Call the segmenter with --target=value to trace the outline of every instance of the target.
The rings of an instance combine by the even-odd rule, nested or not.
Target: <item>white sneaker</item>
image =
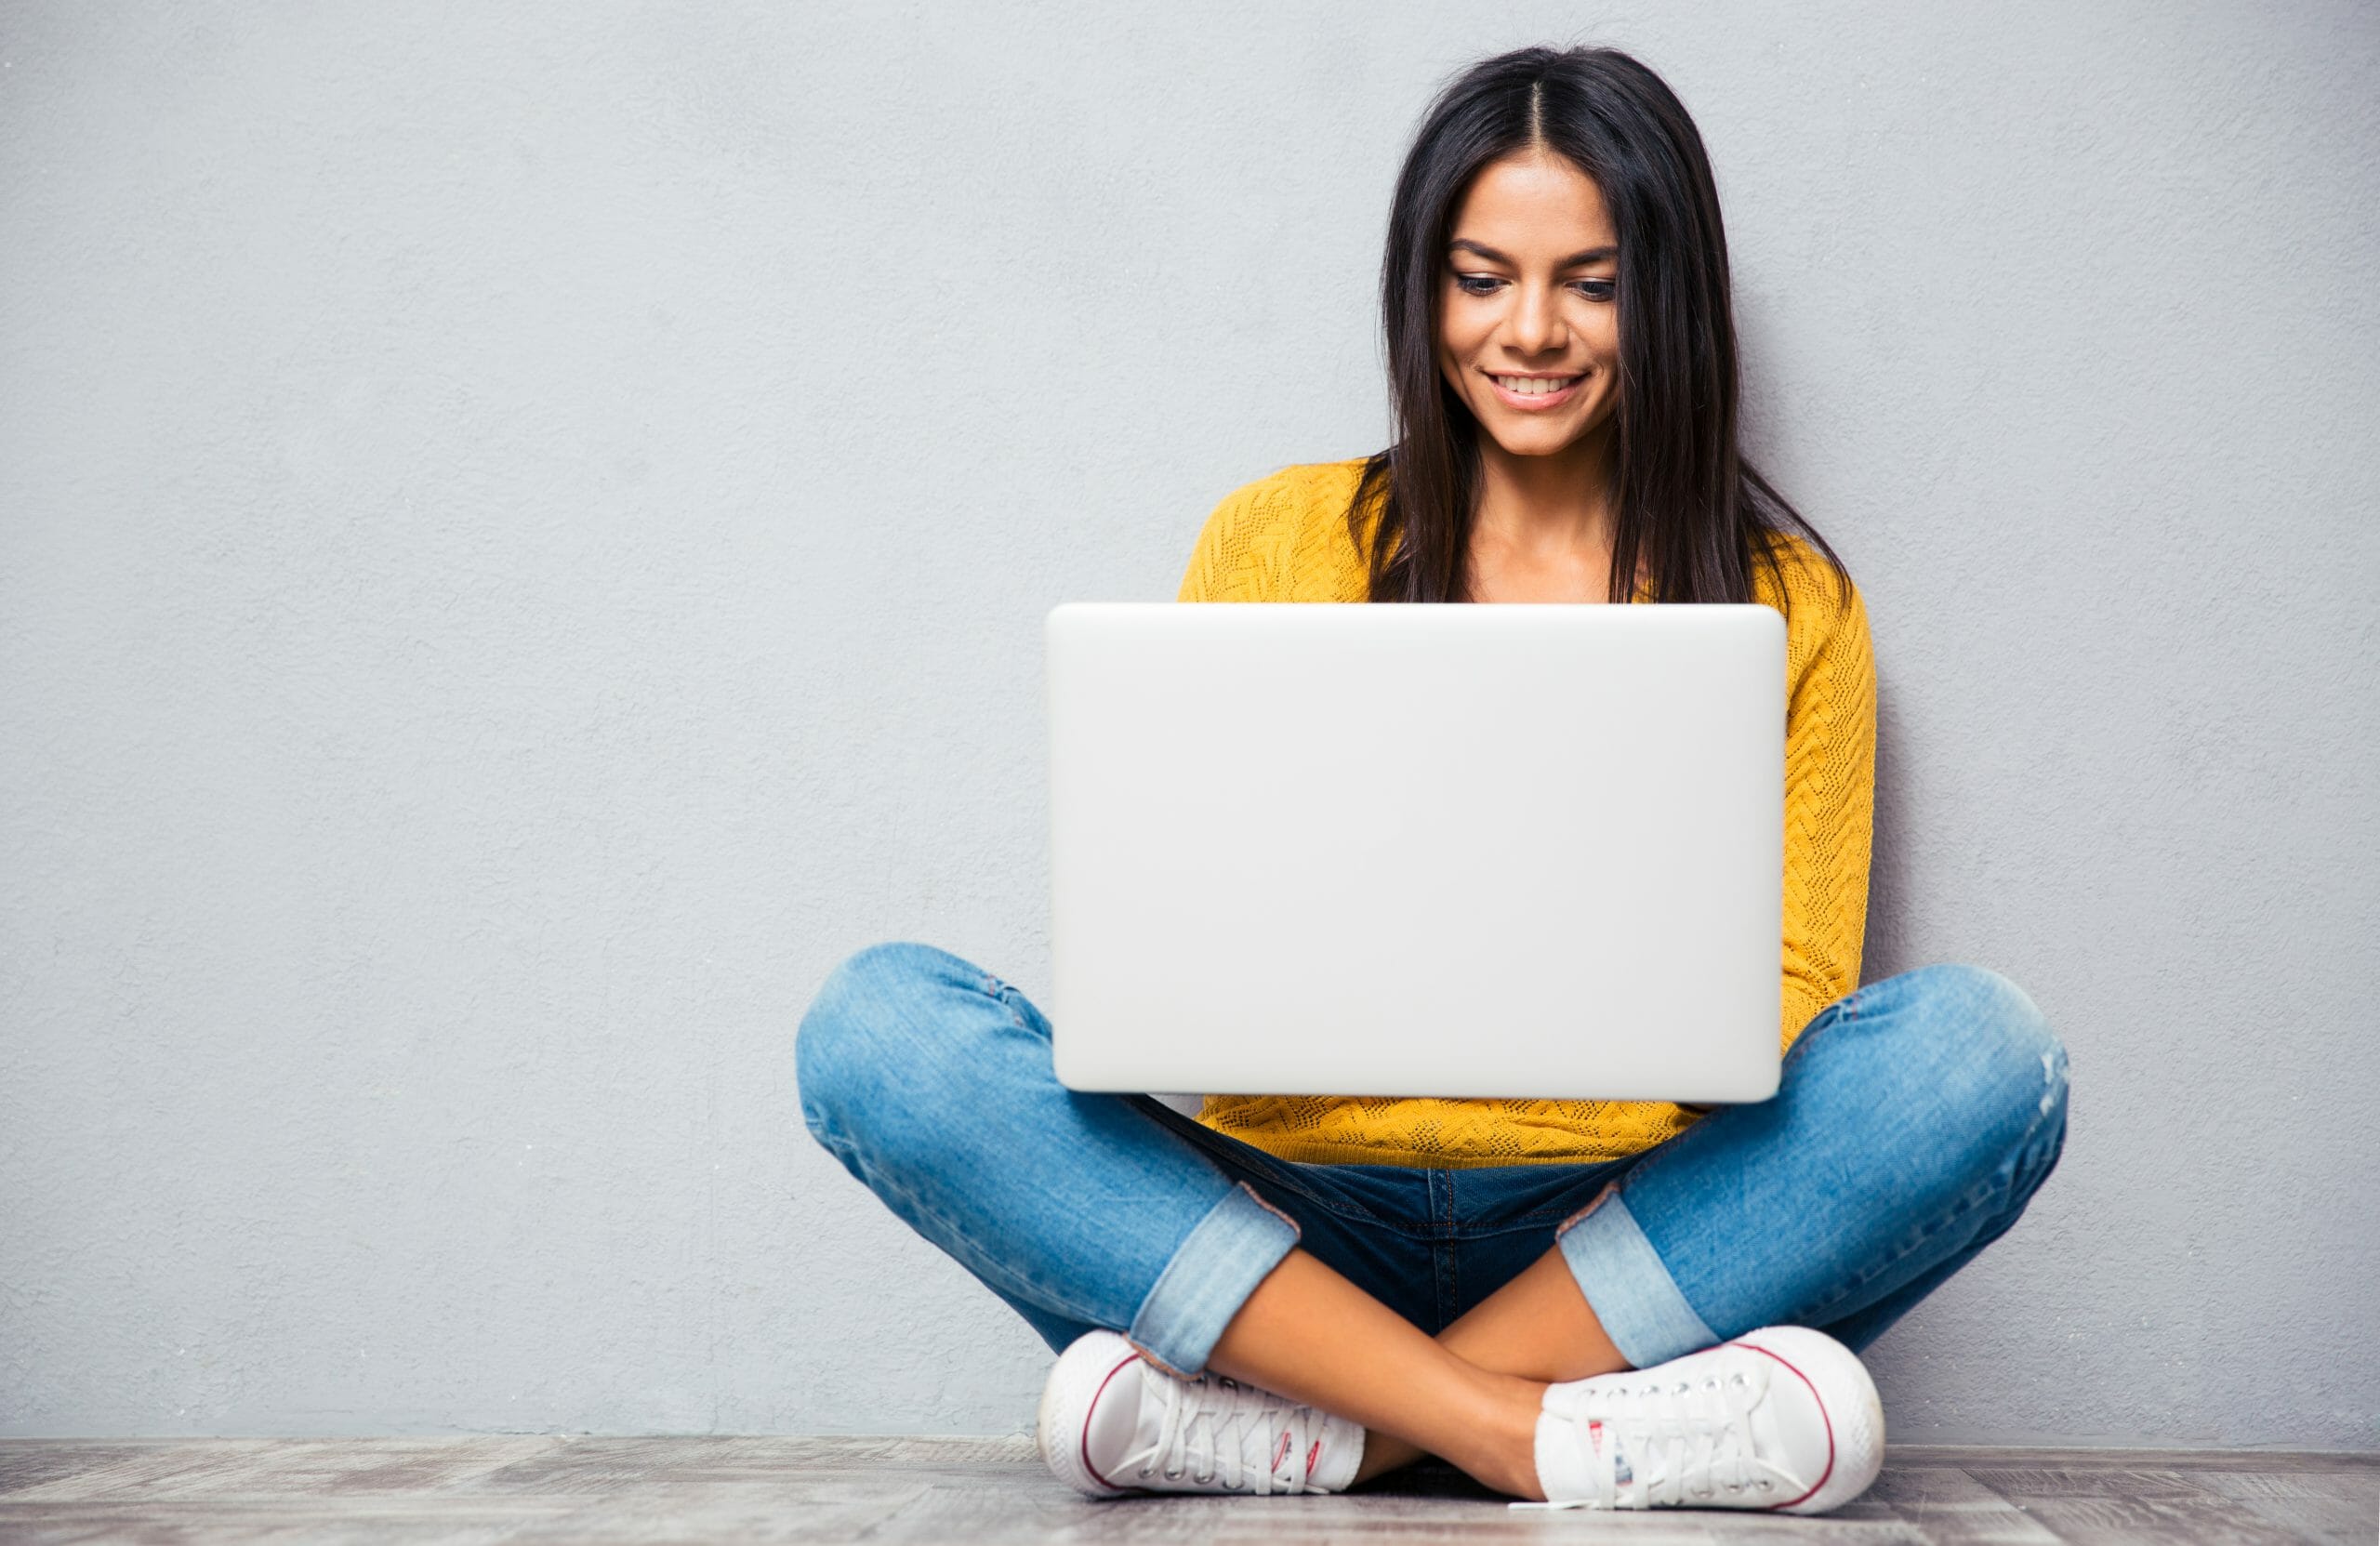
[[[1830,1336],[1804,1327],[1769,1327],[1651,1368],[1552,1384],[1545,1393],[1534,1439],[1537,1474],[1547,1502],[1514,1502],[1513,1508],[1638,1508],[1677,1506],[1822,1513],[1850,1500],[1869,1487],[1882,1465],[1884,1419],[1874,1384],[1856,1354]]]
[[[1043,1459],[1058,1477],[1091,1498],[1112,1498],[1134,1491],[1267,1494],[1336,1492],[1350,1485],[1360,1463],[1365,1430],[1352,1422],[1212,1373],[1186,1381],[1146,1361],[1123,1336],[1103,1329],[1082,1335],[1061,1354],[1045,1385],[1037,1420],[1037,1445]]]

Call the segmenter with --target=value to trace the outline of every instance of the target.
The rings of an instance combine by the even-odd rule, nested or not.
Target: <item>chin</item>
[[[1518,441],[1500,435],[1490,436],[1506,454],[1517,456],[1550,456],[1565,451],[1577,443],[1580,437],[1577,433],[1554,435],[1533,435]]]

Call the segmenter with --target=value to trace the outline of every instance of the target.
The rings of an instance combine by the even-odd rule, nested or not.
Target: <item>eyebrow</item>
[[[1449,251],[1465,250],[1488,260],[1517,266],[1508,256],[1483,244],[1465,238],[1457,238],[1449,243]],[[1606,245],[1589,249],[1572,255],[1554,265],[1558,270],[1608,259],[1616,256],[1616,246]]]

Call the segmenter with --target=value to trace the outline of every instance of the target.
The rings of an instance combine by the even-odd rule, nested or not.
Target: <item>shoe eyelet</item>
[[[1764,1478],[1757,1482],[1757,1488],[1764,1493],[1773,1491],[1773,1484],[1768,1480]]]

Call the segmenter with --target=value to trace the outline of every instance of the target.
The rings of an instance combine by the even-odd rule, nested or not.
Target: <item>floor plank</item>
[[[1809,1546],[2271,1546],[2274,1542],[2368,1543],[2380,1539],[2380,1455],[1896,1447],[1869,1493],[1825,1519],[1793,1519],[1700,1510],[1617,1514],[1521,1512],[1449,1467],[1426,1461],[1344,1497],[1080,1499],[1050,1478],[1025,1438],[487,1435],[458,1438],[0,1441],[0,1542],[228,1546],[234,1542],[456,1546],[652,1546],[742,1541],[802,1546],[1054,1542],[1142,1546],[1420,1546],[1423,1543],[1606,1539],[1633,1546],[1734,1546],[1789,1541]]]
[[[2369,1546],[2380,1538],[2380,1503],[2369,1497],[2358,1499],[2294,1497],[2276,1499],[2256,1499],[2244,1501],[2242,1505],[2260,1519],[2290,1532],[2292,1539],[2323,1543],[2327,1546]]]
[[[1881,1503],[1918,1526],[1936,1546],[2057,1546],[2057,1537],[2026,1512],[1953,1464],[1900,1463],[1896,1454],[1861,1500]]]

